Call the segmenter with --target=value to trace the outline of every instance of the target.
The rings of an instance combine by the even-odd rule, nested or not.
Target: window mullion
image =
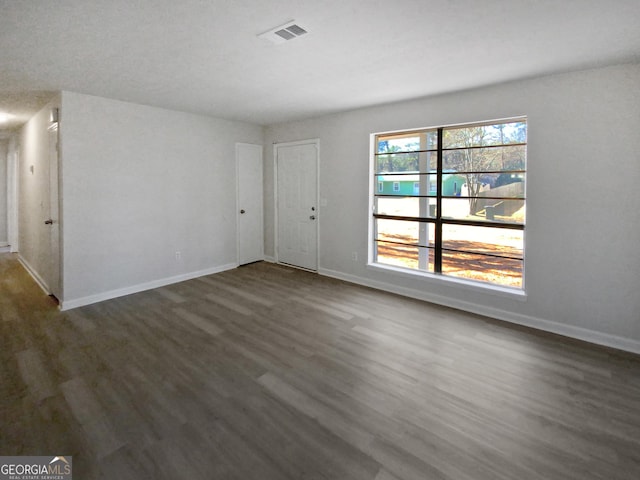
[[[437,156],[436,179],[436,210],[435,233],[434,269],[434,273],[442,273],[442,209],[443,161],[443,128],[438,128],[437,133]]]
[[[420,144],[420,150],[418,164],[419,183],[418,195],[427,194],[429,187],[428,183],[430,159],[427,151],[429,131],[424,131],[419,134]],[[426,248],[419,248],[418,253],[418,269],[426,271],[429,271],[429,227],[427,222],[419,222],[419,244]],[[419,217],[426,218],[429,214],[429,197],[419,196],[418,200],[419,204]]]

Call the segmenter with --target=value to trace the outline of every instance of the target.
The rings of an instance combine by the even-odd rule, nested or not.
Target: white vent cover
[[[258,35],[258,37],[271,41],[273,43],[280,44],[298,37],[307,33],[305,29],[296,24],[295,21],[291,21],[285,24]]]

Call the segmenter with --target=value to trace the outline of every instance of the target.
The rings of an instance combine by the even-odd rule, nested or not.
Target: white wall
[[[235,142],[263,144],[263,130],[260,126],[211,118],[73,93],[63,91],[61,121],[63,220],[64,309],[234,266],[236,262],[235,161]],[[176,251],[181,251],[181,258],[176,260]]]
[[[0,139],[0,247],[4,247],[8,245],[8,198],[7,194],[8,178],[8,140]]]
[[[43,223],[49,216],[49,138],[50,114],[51,108],[59,107],[59,97],[57,96],[22,127],[19,134],[18,197],[18,238],[20,258],[38,281],[48,290],[45,279],[50,271],[50,228]]]
[[[320,196],[329,202],[320,212],[320,272],[579,338],[640,352],[640,137],[640,65],[628,65],[546,77],[355,111],[266,128],[265,144],[320,137]],[[504,118],[520,115],[528,115],[528,161],[526,251],[526,297],[525,301],[431,280],[378,271],[366,267],[368,236],[369,135],[375,132]],[[267,147],[265,162],[270,167],[265,173],[265,255],[274,256],[273,150]],[[358,252],[358,262],[352,261],[352,251]]]
[[[19,135],[17,133],[10,136],[8,142],[7,171],[7,211],[7,219],[8,241],[10,245],[10,251],[14,253],[19,251],[18,213],[18,182],[19,160]]]

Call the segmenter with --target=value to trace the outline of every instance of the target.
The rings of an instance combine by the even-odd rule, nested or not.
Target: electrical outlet
[[[358,255],[356,251],[352,252],[352,259],[353,261],[357,261],[358,259]]]
[[[181,253],[180,251],[176,251],[175,253],[175,257],[177,261],[180,260],[181,260]]]

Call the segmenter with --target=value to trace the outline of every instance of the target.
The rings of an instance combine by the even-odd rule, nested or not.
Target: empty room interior
[[[0,1],[0,459],[4,464],[35,456],[66,462],[75,479],[337,479],[376,480],[639,479],[640,469],[640,4],[637,0],[493,1],[240,0],[128,1]]]

